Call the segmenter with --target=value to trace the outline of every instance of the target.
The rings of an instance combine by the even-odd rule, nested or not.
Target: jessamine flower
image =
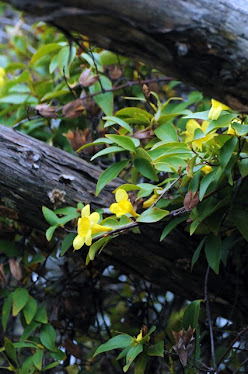
[[[99,221],[100,217],[100,215],[96,212],[92,212],[94,213],[90,214],[90,205],[88,204],[82,209],[81,214],[81,218],[79,218],[78,223],[78,234],[75,238],[73,242],[74,251],[79,249],[85,244],[89,247],[92,243],[92,235],[103,232],[108,231],[112,231],[113,229],[114,228],[99,225],[97,222]]]
[[[185,143],[192,143],[192,145],[193,149],[197,149],[202,150],[202,148],[203,144],[207,142],[215,136],[218,134],[212,133],[214,132],[208,134],[201,138],[194,140],[194,134],[196,129],[200,129],[201,131],[205,133],[208,127],[209,123],[208,121],[203,121],[202,125],[199,124],[196,120],[192,119],[190,119],[186,124],[186,129],[185,133],[186,137],[185,139]]]
[[[141,329],[140,332],[137,336],[138,337],[134,338],[135,343],[136,345],[140,343],[143,338],[143,334]]]
[[[143,208],[145,208],[145,209],[150,207],[155,203],[158,198],[158,195],[154,194],[150,197],[150,198],[143,202]]]
[[[223,109],[224,110],[231,110],[231,108],[220,102],[216,100],[212,99],[211,102],[212,105],[208,115],[208,118],[211,120],[217,120],[219,117]]]
[[[138,215],[134,210],[134,209],[131,203],[128,199],[128,195],[126,191],[120,188],[116,191],[115,195],[116,203],[114,203],[111,205],[109,209],[110,209],[111,213],[116,214],[117,217],[130,213],[133,217],[137,217]]]
[[[205,175],[208,174],[213,170],[211,166],[207,165],[206,165],[202,167],[201,170]]]
[[[1,66],[0,68],[0,86],[1,88],[4,84],[5,71]]]

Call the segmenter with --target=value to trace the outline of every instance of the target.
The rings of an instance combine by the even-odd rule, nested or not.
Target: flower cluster
[[[210,133],[198,139],[194,140],[194,136],[196,129],[199,129],[205,134],[207,130],[209,123],[209,121],[203,121],[202,125],[199,124],[196,120],[192,119],[191,119],[186,123],[186,127],[185,136],[186,134],[185,142],[188,143],[192,143],[192,146],[194,150],[198,149],[201,151],[204,144],[217,135],[214,133]]]
[[[78,235],[74,238],[73,244],[74,250],[79,250],[84,244],[91,247],[92,241],[92,235],[100,233],[112,231],[114,229],[111,227],[99,225],[100,215],[96,212],[90,213],[90,205],[88,204],[83,208],[81,212],[81,216],[78,220],[78,229],[77,227]],[[118,217],[121,217],[122,215],[129,214],[133,216],[133,217],[137,217],[139,215],[135,212],[131,203],[128,199],[128,195],[126,191],[122,189],[118,189],[115,194],[116,202],[110,206],[110,211]]]

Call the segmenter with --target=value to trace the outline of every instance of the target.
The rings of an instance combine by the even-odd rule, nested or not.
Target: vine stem
[[[208,266],[206,273],[204,285],[204,294],[206,306],[207,320],[208,320],[210,337],[211,349],[211,354],[213,362],[214,369],[214,373],[219,374],[218,368],[216,363],[215,348],[213,332],[213,326],[211,316],[209,299],[208,292],[208,283],[210,267]]]

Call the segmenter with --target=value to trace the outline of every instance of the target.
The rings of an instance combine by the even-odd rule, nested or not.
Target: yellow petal
[[[88,217],[83,217],[85,218],[79,218],[78,223],[78,234],[83,237],[87,237],[86,236],[90,228],[90,221]]]
[[[205,175],[208,174],[213,170],[211,166],[207,165],[206,165],[202,167],[201,170]]]
[[[193,119],[190,119],[186,124],[186,133],[185,131],[186,136],[185,141],[186,143],[191,142],[194,138],[194,133],[197,128],[200,128],[201,130],[201,127],[197,121]]]
[[[108,231],[112,231],[113,229],[113,228],[105,226],[99,225],[100,224],[95,224],[93,225],[92,226],[92,234],[95,234]]]
[[[208,127],[209,123],[209,121],[205,121],[207,120],[203,121],[202,126],[201,127],[204,133],[205,133]]]
[[[120,188],[116,191],[115,196],[115,198],[117,202],[117,203],[123,200],[128,200],[128,195],[126,191]]]
[[[85,243],[87,246],[91,246],[92,242],[91,230],[89,230],[85,239]]]
[[[116,215],[120,213],[121,211],[120,207],[118,203],[113,203],[112,205],[111,203],[110,209],[109,207],[111,213],[116,214]]]
[[[153,194],[150,198],[143,203],[143,208],[148,208],[152,206],[156,201],[158,197],[156,194]]]
[[[84,244],[84,237],[83,237],[79,235],[77,235],[73,241],[73,246],[74,250],[79,250]]]
[[[228,129],[227,134],[231,135],[235,135],[236,133],[234,129],[233,129],[231,125],[229,125]]]
[[[100,215],[96,212],[92,213],[89,217],[90,221],[92,224],[96,224],[99,220],[100,219]]]
[[[212,120],[216,120],[218,119],[220,115],[222,110],[231,110],[231,108],[220,102],[216,100],[212,99],[211,102],[212,105],[208,115],[208,118]]]
[[[84,217],[88,217],[90,214],[90,205],[88,204],[82,209],[81,216]]]

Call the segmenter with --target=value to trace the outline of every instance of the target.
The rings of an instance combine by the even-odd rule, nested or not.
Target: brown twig
[[[248,333],[248,327],[245,328],[245,329],[240,332],[230,344],[229,346],[220,359],[217,364],[217,367],[219,367],[219,366],[223,361],[232,348],[235,343],[239,340],[241,336],[245,334],[247,331]]]

